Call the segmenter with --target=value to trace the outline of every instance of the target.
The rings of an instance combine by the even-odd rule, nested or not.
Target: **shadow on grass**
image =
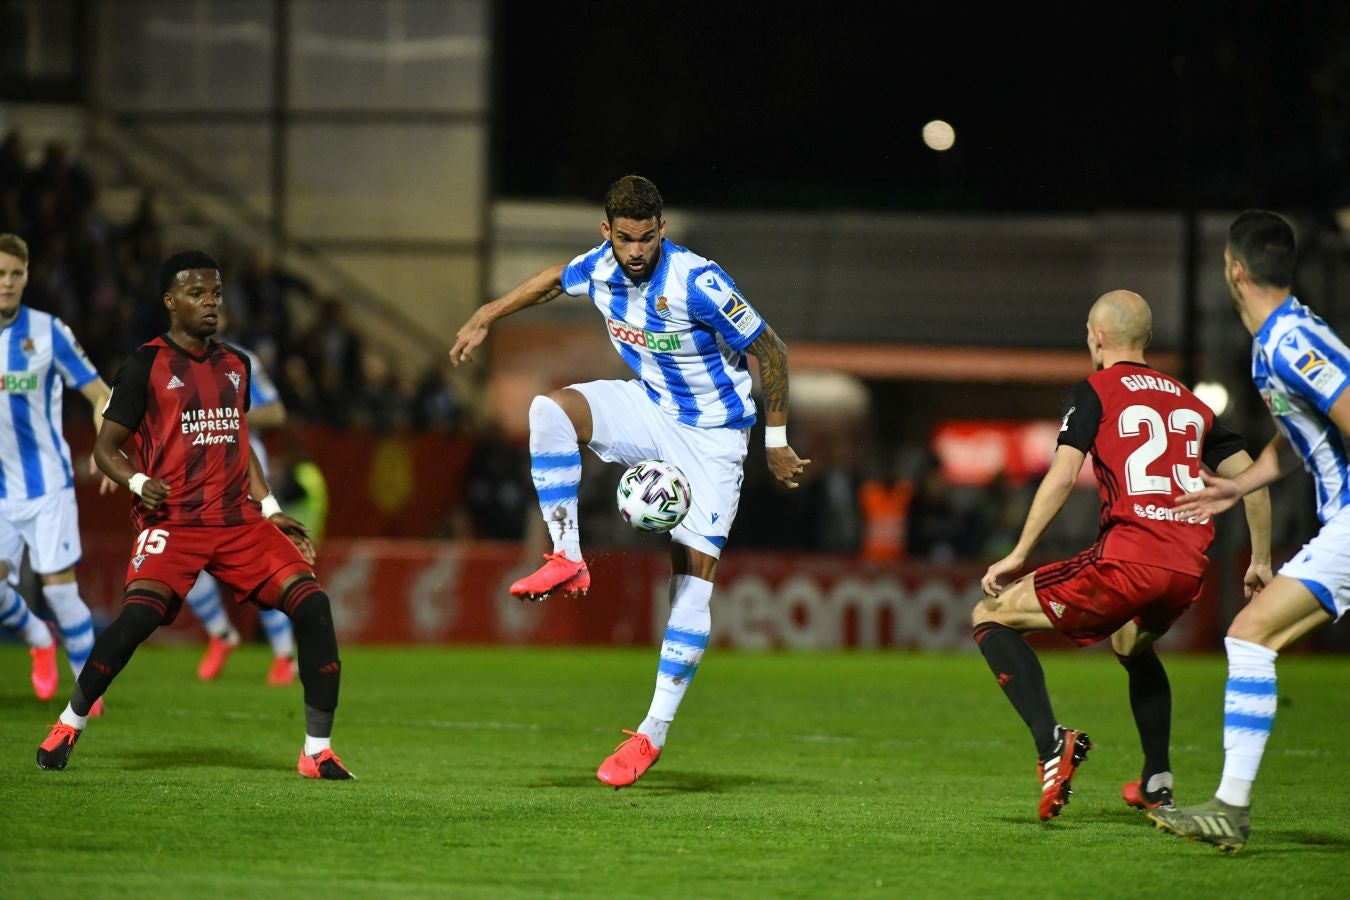
[[[1290,854],[1301,854],[1326,851],[1338,854],[1343,854],[1350,850],[1350,840],[1343,835],[1294,830],[1276,830],[1265,832],[1254,828],[1253,837],[1255,843],[1249,844],[1242,852],[1242,856]],[[1296,846],[1267,846],[1267,842],[1272,843],[1292,844]]]
[[[273,770],[285,765],[285,759],[274,753],[264,755],[243,750],[234,747],[226,748],[171,748],[161,747],[120,754],[118,758],[118,764],[127,769],[157,769],[232,768],[256,770]]]
[[[721,773],[677,772],[660,772],[654,771],[642,778],[638,784],[626,789],[648,796],[687,793],[729,793],[749,788],[754,789],[799,784],[795,781]],[[570,774],[564,777],[537,780],[527,785],[533,788],[556,788],[598,790],[615,790],[598,781],[593,775]]]
[[[56,706],[55,701],[38,701],[32,692],[28,691],[27,693],[12,693],[0,694],[0,710],[5,711],[15,710],[21,713],[26,712],[34,712],[48,707],[53,711],[53,715],[58,714],[61,710]]]

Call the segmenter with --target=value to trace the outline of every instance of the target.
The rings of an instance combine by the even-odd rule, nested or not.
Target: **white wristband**
[[[264,517],[270,519],[273,515],[280,514],[282,510],[279,503],[271,493],[260,501],[261,511]]]
[[[787,434],[787,426],[782,426],[766,426],[765,431],[765,444],[766,448],[788,447]]]
[[[148,476],[140,472],[135,472],[128,480],[128,488],[135,494],[139,496],[143,496],[143,489],[146,482],[150,480]]]

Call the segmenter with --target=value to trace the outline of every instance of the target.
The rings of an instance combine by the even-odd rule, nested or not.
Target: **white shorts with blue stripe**
[[[679,422],[656,405],[639,382],[610,380],[568,385],[586,397],[591,409],[593,425],[590,449],[604,461],[629,465],[645,459],[662,459],[680,468],[690,480],[692,501],[688,515],[671,533],[673,541],[719,559],[738,508],[750,428],[700,428]]]
[[[1279,569],[1279,575],[1299,580],[1311,591],[1325,609],[1338,621],[1350,607],[1350,507],[1345,507],[1325,523],[1316,535],[1288,562]]]
[[[28,546],[31,568],[39,575],[58,573],[76,564],[82,553],[74,487],[68,487],[31,499],[0,499],[0,562],[8,563],[10,580],[17,579],[24,547]]]

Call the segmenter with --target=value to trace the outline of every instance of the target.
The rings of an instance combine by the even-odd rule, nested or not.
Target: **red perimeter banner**
[[[541,564],[541,554],[516,544],[372,539],[331,539],[323,546],[317,572],[332,601],[340,641],[348,643],[407,644],[650,645],[659,641],[667,617],[669,564],[666,550],[601,552],[589,557],[593,588],[583,600],[554,598],[542,603],[524,603],[508,596],[509,584]],[[969,613],[980,598],[981,566],[937,566],[909,563],[873,568],[839,556],[747,552],[730,554],[720,563],[713,603],[714,645],[760,650],[871,648],[973,651]],[[132,538],[89,537],[79,572],[83,597],[110,616],[120,595]],[[1206,595],[1166,637],[1164,646],[1186,650],[1216,650],[1221,636],[1217,573],[1210,574]],[[186,609],[166,636],[200,640],[200,625]],[[242,631],[255,633],[257,618],[246,607],[233,610]],[[1072,646],[1056,636],[1039,637],[1050,645]]]

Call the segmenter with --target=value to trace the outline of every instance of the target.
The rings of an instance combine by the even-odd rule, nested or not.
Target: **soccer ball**
[[[682,471],[671,463],[654,459],[640,461],[627,469],[620,478],[617,489],[617,507],[623,519],[635,530],[660,533],[670,531],[684,519],[690,508],[692,496],[688,480]]]

